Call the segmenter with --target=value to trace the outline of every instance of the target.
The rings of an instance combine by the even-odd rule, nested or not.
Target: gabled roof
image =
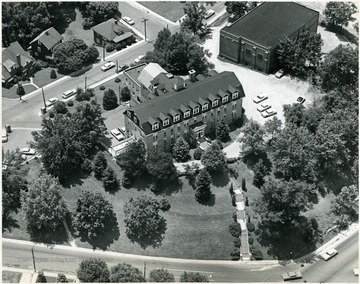
[[[232,25],[224,28],[223,30],[236,36],[245,38],[261,45],[267,48],[270,47],[276,47],[281,39],[294,33],[311,19],[319,14],[318,12],[296,3],[290,2],[265,2],[253,10],[233,23]]]
[[[31,44],[36,41],[40,41],[48,50],[52,49],[56,44],[60,42],[63,38],[53,27],[50,28],[44,31],[38,36],[29,43]]]
[[[163,73],[167,73],[159,64],[155,63],[149,63],[141,72],[138,78],[139,81],[147,88],[149,88],[151,84],[151,83],[159,74]]]
[[[140,81],[138,80],[139,76],[140,75],[142,70],[146,67],[146,63],[142,63],[142,64],[131,67],[125,70],[124,73],[126,74],[139,85],[140,85]]]
[[[109,19],[108,21],[104,22],[101,23],[91,28],[94,31],[109,41],[112,41],[119,36],[120,36],[126,33],[131,32],[131,30],[118,21],[114,19]],[[128,38],[129,34],[127,34]]]

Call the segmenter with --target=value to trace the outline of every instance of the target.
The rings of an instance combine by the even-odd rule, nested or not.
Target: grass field
[[[63,77],[65,75],[60,74],[57,72],[56,71],[57,78],[53,79],[50,78],[50,73],[53,68],[47,67],[49,68],[45,68],[37,72],[33,78],[33,82],[40,88],[57,80]],[[55,70],[57,69],[55,68],[54,68]]]
[[[8,271],[2,271],[2,283],[19,283],[21,278],[22,274],[18,272]]]
[[[93,32],[91,29],[87,30],[84,30],[82,25],[83,19],[80,12],[76,9],[76,17],[75,21],[71,22],[62,35],[63,37],[63,42],[67,41],[72,38],[76,38],[84,40],[84,41],[87,45],[91,45],[94,43],[93,36]]]
[[[5,88],[2,88],[2,97],[15,99],[19,99],[19,97],[16,92],[17,92],[17,84],[16,84],[9,89]],[[27,94],[37,89],[36,88],[36,87],[32,85],[23,85],[25,92],[25,94]],[[28,83],[30,82],[19,82],[22,84]]]
[[[183,8],[185,7],[185,3],[184,3],[168,1],[166,2],[137,2],[140,4],[171,21],[175,22],[181,18],[184,14],[184,12]]]

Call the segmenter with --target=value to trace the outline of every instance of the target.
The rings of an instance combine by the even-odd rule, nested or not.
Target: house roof
[[[132,32],[126,32],[118,36],[116,36],[113,40],[113,42],[116,43],[120,42],[128,38],[133,36]]]
[[[56,44],[60,42],[63,38],[53,27],[50,27],[50,28],[44,31],[29,43],[31,44],[36,41],[40,41],[48,50],[52,49]]]
[[[242,86],[238,79],[234,73],[226,71],[207,78],[207,80],[199,81],[189,85],[180,91],[173,91],[140,104],[129,108],[128,110],[134,112],[139,120],[145,133],[147,134],[151,132],[151,128],[147,127],[150,117],[155,118],[159,118],[160,112],[166,115],[170,113],[179,112],[179,110],[185,111],[189,109],[190,101],[198,102],[200,98],[206,100],[209,96],[210,92],[217,94],[221,88],[223,90],[228,90],[229,86],[230,85],[239,90],[239,96],[240,98],[245,96]]]
[[[159,74],[163,73],[167,73],[159,64],[155,63],[149,63],[141,72],[138,78],[139,81],[147,88],[149,88],[151,84],[151,83]]]
[[[91,29],[109,41],[114,41],[117,37],[129,32],[131,32],[131,30],[122,24],[118,21],[114,19],[109,19],[108,21],[104,22],[101,23],[93,27]],[[119,42],[119,38],[118,41],[116,42]]]
[[[236,36],[248,39],[266,47],[274,47],[278,45],[280,39],[290,35],[296,31],[311,19],[319,14],[318,12],[293,2],[265,2],[235,22],[230,26],[223,29],[225,31]]]
[[[140,75],[142,70],[147,66],[145,65],[147,64],[143,63],[142,64],[134,66],[135,67],[131,67],[123,72],[127,74],[127,75],[139,85],[140,85],[140,81],[138,79],[139,75]]]

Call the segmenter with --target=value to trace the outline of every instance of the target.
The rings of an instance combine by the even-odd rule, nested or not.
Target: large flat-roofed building
[[[129,136],[138,139],[143,139],[149,152],[155,150],[165,151],[169,151],[177,139],[181,136],[191,143],[195,144],[202,141],[207,133],[214,131],[218,120],[225,118],[229,124],[242,117],[242,99],[245,95],[241,83],[233,72],[224,72],[220,73],[212,72],[211,76],[205,77],[198,81],[184,80],[176,80],[168,81],[173,83],[172,91],[165,92],[158,96],[131,108],[124,112],[126,129]]]
[[[289,37],[293,39],[306,30],[316,33],[317,29],[319,14],[318,12],[298,4],[291,2],[265,2],[257,7],[253,10],[230,25],[223,28],[220,32],[220,41],[219,56],[236,63],[240,63],[251,67],[265,73],[270,73],[276,69],[278,65],[276,50],[282,38]]]

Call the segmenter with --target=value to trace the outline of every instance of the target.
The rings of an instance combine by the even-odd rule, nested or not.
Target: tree
[[[279,135],[281,131],[282,122],[281,121],[277,116],[272,117],[274,118],[265,121],[264,128],[267,134],[270,135],[271,135],[271,139],[273,139],[277,137],[277,135]]]
[[[56,278],[56,283],[68,283],[69,281],[66,276],[67,275],[61,274],[63,273],[58,273],[57,280]]]
[[[25,91],[23,86],[19,83],[17,89],[17,95],[19,96],[20,100],[22,100],[22,96],[26,95],[25,94]]]
[[[254,176],[253,183],[256,187],[260,187],[265,183],[264,178],[267,172],[267,169],[264,164],[262,159],[258,159],[260,160],[255,164],[254,169]]]
[[[36,283],[47,283],[47,280],[43,272],[44,271],[39,271],[38,274],[36,281]]]
[[[28,223],[28,227],[40,230],[56,231],[62,224],[62,222],[68,212],[65,202],[60,194],[61,188],[56,178],[49,175],[42,175],[28,184],[28,191],[23,191],[21,194],[22,209]]]
[[[212,143],[208,149],[204,152],[201,158],[202,163],[206,168],[209,172],[219,172],[227,168],[227,165],[225,155],[216,143]]]
[[[349,21],[352,21],[356,19],[351,16],[357,12],[357,8],[355,4],[351,2],[326,2],[326,7],[324,11],[324,14],[328,23],[333,26],[340,26],[341,30],[343,26],[348,26]]]
[[[164,30],[159,31],[157,38],[154,44],[154,49],[160,51],[160,52],[164,52],[167,50],[167,46],[169,38],[170,38],[171,34],[170,30],[166,28],[162,29]]]
[[[68,111],[67,107],[65,102],[61,101],[57,101],[57,103],[56,101],[53,107],[54,112],[58,114],[66,114]]]
[[[149,155],[147,162],[147,169],[149,173],[158,183],[176,179],[177,177],[177,171],[173,163],[173,159],[172,159],[171,155],[165,152],[154,152]]]
[[[305,107],[301,104],[295,103],[291,105],[287,105],[287,104],[283,106],[285,120],[287,124],[293,123],[294,124],[297,126],[299,126],[303,124],[303,120],[305,109]]]
[[[350,185],[352,186],[343,187],[339,195],[332,201],[331,208],[332,213],[338,217],[340,217],[338,223],[341,229],[347,228],[349,224],[353,222],[357,222],[359,210],[358,205],[358,188],[354,185]]]
[[[169,270],[162,268],[160,269],[156,269],[151,271],[149,277],[150,282],[175,282],[175,279],[173,274],[167,271]]]
[[[125,204],[124,211],[125,216],[124,220],[126,227],[126,233],[130,238],[141,242],[144,241],[149,240],[149,241],[153,240],[154,236],[158,234],[163,222],[165,221],[163,217],[159,215],[159,202],[155,199],[145,195],[142,195],[135,199],[131,198],[130,201]]]
[[[182,30],[187,30],[191,32],[195,35],[201,35],[205,34],[207,30],[207,26],[204,22],[205,18],[206,10],[205,6],[201,3],[197,2],[188,2],[185,4],[184,11],[185,15],[187,15],[181,23],[181,26],[180,26]]]
[[[320,34],[313,33],[308,31],[304,31],[298,35],[298,37],[294,39],[289,37],[280,40],[279,48],[277,50],[279,61],[281,65],[287,69],[292,71],[295,75],[300,76],[307,76],[311,73],[309,67],[317,67],[320,63],[322,54],[321,49],[323,42]]]
[[[121,100],[123,101],[127,101],[131,99],[130,92],[129,88],[126,85],[121,91]]]
[[[190,157],[189,152],[189,146],[187,142],[182,138],[184,137],[179,137],[177,141],[175,143],[172,151],[174,159],[178,162],[184,162],[188,161]]]
[[[50,78],[52,79],[56,79],[57,78],[56,71],[53,69],[51,69],[50,74]]]
[[[118,189],[119,183],[119,182],[114,171],[111,167],[108,166],[103,174],[103,178],[102,179],[105,191],[113,191],[117,189]]]
[[[196,192],[195,195],[197,201],[200,202],[204,202],[208,201],[211,195],[210,186],[212,182],[211,176],[210,175],[206,169],[202,169],[199,173],[196,178],[195,187]]]
[[[196,148],[194,151],[193,155],[195,160],[200,160],[202,156],[203,152],[200,148]]]
[[[217,122],[216,129],[216,139],[217,139],[223,142],[228,142],[226,141],[230,140],[230,134],[229,136],[230,130],[230,129],[225,118],[223,118]]]
[[[248,2],[244,1],[240,2],[225,2],[226,10],[230,15],[234,15],[236,19],[241,17],[247,13],[249,9],[248,6]]]
[[[180,282],[209,282],[208,277],[197,272],[196,273],[192,272],[188,272],[184,271],[185,272],[181,274],[180,278]]]
[[[118,105],[117,97],[115,93],[112,89],[109,89],[104,92],[103,103],[103,108],[106,110],[110,110],[115,109]]]
[[[83,4],[79,5],[79,9],[84,19],[85,22],[85,19],[87,23],[86,26],[87,28],[91,28],[93,26],[108,20],[114,17],[118,11],[118,3],[116,2],[83,2]]]
[[[122,170],[124,174],[123,180],[128,179],[130,183],[137,177],[141,176],[142,174],[146,172],[146,150],[144,142],[141,140],[136,140],[129,143],[125,151],[120,154],[117,158],[117,162]]]
[[[112,206],[102,195],[99,191],[95,192],[92,192],[84,190],[80,195],[77,201],[77,206],[74,220],[73,221],[73,225],[76,229],[79,235],[88,239],[96,239],[101,238],[108,233],[113,230],[112,226],[116,221],[116,216]]]
[[[237,238],[240,237],[241,233],[241,228],[239,223],[235,222],[233,222],[229,227],[229,231],[232,236]]]
[[[112,282],[118,283],[137,282],[145,282],[145,280],[140,271],[136,268],[131,265],[126,263],[122,263],[115,266],[111,267],[111,271],[110,280]]]
[[[321,64],[319,69],[319,73],[321,80],[321,86],[324,91],[330,91],[335,89],[339,89],[343,88],[347,86],[353,87],[357,86],[358,82],[358,48],[354,49],[349,46],[345,46],[340,44],[340,45],[325,55],[324,59]]]
[[[107,265],[103,260],[95,258],[88,258],[83,260],[82,260],[77,271],[77,278],[82,282],[87,282],[85,283],[93,282],[97,283],[104,282],[109,282],[110,273]]]
[[[248,152],[252,153],[256,153],[261,152],[264,148],[264,139],[263,137],[265,133],[264,129],[260,125],[260,124],[251,119],[250,119],[248,123],[242,128],[242,135],[239,140],[242,144],[242,150]]]

